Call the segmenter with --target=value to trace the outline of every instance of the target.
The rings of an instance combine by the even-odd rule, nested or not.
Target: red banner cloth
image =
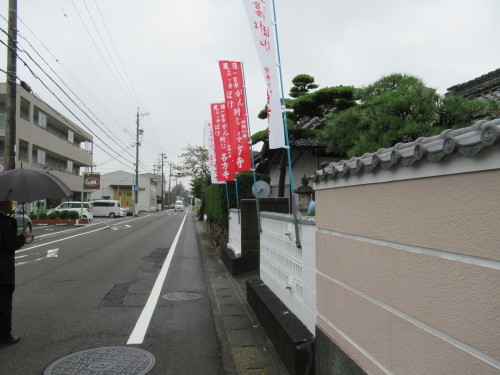
[[[215,157],[217,181],[230,181],[234,180],[234,169],[233,154],[230,131],[226,116],[226,103],[214,103],[210,105],[211,109],[212,123],[215,151]]]
[[[234,172],[248,171],[252,168],[249,130],[247,117],[246,98],[242,66],[242,62],[224,61],[220,61],[219,64],[223,85],[225,99],[227,119],[230,131],[231,139],[231,144],[233,152]]]

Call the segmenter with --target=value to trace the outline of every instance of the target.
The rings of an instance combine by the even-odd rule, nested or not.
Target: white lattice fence
[[[313,334],[316,321],[316,271],[315,236],[316,230],[314,218],[307,217],[299,220],[299,236],[302,247],[297,247],[295,237],[295,228],[292,215],[269,213],[261,213],[261,221],[262,231],[260,239],[260,277],[273,292],[308,328]]]

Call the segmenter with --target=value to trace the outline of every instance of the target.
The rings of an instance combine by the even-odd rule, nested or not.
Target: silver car
[[[14,212],[16,221],[17,221],[18,230],[18,234],[20,234],[24,228],[25,229],[26,229],[28,233],[32,234],[32,224],[31,220],[28,215],[30,215],[21,207],[16,207],[15,211]]]

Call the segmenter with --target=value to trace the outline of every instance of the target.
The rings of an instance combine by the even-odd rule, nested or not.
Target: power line
[[[116,141],[116,140],[104,131],[85,111],[75,102],[57,82],[55,82],[53,78],[45,72],[35,60],[25,51],[18,49],[17,50],[21,52],[26,53],[28,56],[37,66],[66,96],[76,107],[106,135],[116,144],[121,147]],[[40,80],[44,85],[48,90],[48,88],[39,77],[34,74],[32,70],[23,58],[21,58],[18,53],[17,58],[21,60],[34,76],[36,78]],[[88,127],[84,124],[85,127],[95,135]],[[106,127],[103,122],[103,124],[109,132],[110,129]],[[5,45],[4,41],[0,41],[1,43]],[[91,112],[96,118],[98,117]],[[0,28],[0,30],[4,30]],[[131,156],[133,155],[128,155]]]
[[[75,102],[54,80],[51,76],[46,73],[43,69],[32,57],[27,51],[17,48],[17,50],[26,54],[37,66],[71,101],[81,112],[85,115],[107,136],[120,147],[122,147],[116,141],[113,137],[108,134],[79,106]],[[67,108],[64,104],[45,84],[33,71],[26,61],[17,54],[17,56],[24,64],[29,70],[36,79],[40,80],[45,87],[64,105],[66,109],[81,122],[84,127],[85,127],[97,138],[102,141],[93,131],[89,128],[72,112]],[[111,131],[85,104],[65,83],[58,75],[54,72],[58,77],[69,89],[72,93],[92,114],[98,120],[99,120],[108,131]],[[146,170],[150,169],[139,160],[139,164]],[[40,56],[44,62],[48,65],[51,70],[54,71],[46,61]],[[0,26],[0,30],[7,34]],[[7,45],[2,41],[0,41],[2,44]],[[126,150],[126,144],[123,150]],[[129,156],[133,156],[131,154],[127,153]],[[100,148],[97,144],[95,145]]]
[[[116,71],[124,84],[126,89],[133,99],[137,101],[137,98],[134,98],[134,95],[128,86],[123,77],[108,49],[97,26],[87,5],[85,0],[83,0],[83,3],[88,13],[96,31],[99,37],[110,60],[114,67],[115,67]]]
[[[104,144],[107,144],[96,134],[77,116],[65,105],[62,101],[35,73],[31,68],[23,59],[18,56],[18,57],[24,64],[33,76],[35,78],[39,80],[42,84],[70,113],[92,134],[100,141]],[[109,152],[109,148],[105,149],[101,147],[95,142],[93,143],[100,149],[105,152]],[[121,161],[117,159],[116,161],[123,165],[128,166]],[[124,156],[117,153],[119,152],[113,150],[118,156]],[[0,41],[2,44],[6,44],[2,41]],[[124,159],[130,163],[131,161]]]
[[[113,48],[124,73],[130,84],[130,86],[136,95],[136,97],[139,103],[142,107],[148,109],[141,102],[140,98],[135,89],[129,77],[118,52],[111,36],[101,11],[98,4],[97,0],[95,0],[95,4],[104,26]]]
[[[85,47],[78,35],[78,34],[69,19],[62,5],[59,0],[58,0],[61,10],[65,19],[72,31],[82,50],[96,76],[101,84],[103,89],[105,90],[108,95],[108,97],[115,107],[120,114],[121,112],[116,103],[114,97],[108,89],[107,85],[104,84],[104,79],[100,76],[99,72],[96,68]]]
[[[71,101],[81,112],[85,115],[109,138],[119,146],[115,139],[111,136],[98,125],[65,91],[38,63],[27,51],[18,48],[18,51],[26,54],[37,66]],[[42,84],[74,117],[100,141],[104,144],[107,144],[96,134],[74,113],[68,107],[45,83],[33,70],[26,61],[17,55],[34,77],[39,80]],[[23,35],[23,38],[50,69],[69,90],[97,120],[101,122],[109,132],[110,130],[73,91],[52,68],[50,65]],[[139,163],[146,171],[150,171],[148,167],[139,159]],[[43,43],[41,43],[44,47],[58,63],[58,60]],[[105,152],[109,152],[109,149],[104,149],[97,144],[95,146]],[[119,151],[124,151],[130,147],[126,145]],[[114,151],[118,156],[112,160],[118,159],[121,155],[116,151]],[[119,160],[116,161],[123,165],[129,167]],[[6,74],[10,74],[2,69],[0,70]],[[30,29],[29,31],[40,41]],[[15,77],[19,80],[21,78]],[[1,17],[5,19],[4,17],[0,15]],[[1,30],[5,33],[5,30]],[[131,162],[125,159],[126,161]]]
[[[73,0],[70,0],[78,15],[84,27],[99,55],[108,69],[114,79],[118,85],[120,89],[125,96],[130,102],[131,104],[135,106],[136,104],[128,95],[123,89],[123,88],[111,69],[109,65],[100,50],[85,23]]]
[[[120,123],[117,119],[112,116],[107,110],[107,109],[100,105],[99,101],[95,99],[92,95],[74,76],[60,61],[48,48],[28,26],[18,15],[18,19],[31,34],[41,45],[49,54],[62,69],[77,83],[80,88],[84,90],[89,97],[111,118],[116,122]],[[65,85],[65,86],[69,88],[60,77],[54,70],[50,65],[41,55],[25,36],[17,29],[16,31],[19,37],[25,40],[32,49],[56,75]],[[0,14],[0,16],[4,21],[8,23],[4,16]],[[116,105],[114,101],[111,102]],[[62,10],[64,14],[64,10],[62,9]],[[102,82],[102,80],[99,81]],[[121,113],[121,111],[118,112]]]

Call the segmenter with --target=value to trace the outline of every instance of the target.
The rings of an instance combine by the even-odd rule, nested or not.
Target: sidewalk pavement
[[[224,370],[226,374],[237,375],[288,375],[287,370],[281,362],[272,344],[246,300],[246,280],[258,276],[258,271],[232,277],[220,259],[214,252],[205,229],[205,223],[197,220],[196,216],[192,216],[195,223],[196,232],[212,307],[215,324],[221,347],[221,352]]]

